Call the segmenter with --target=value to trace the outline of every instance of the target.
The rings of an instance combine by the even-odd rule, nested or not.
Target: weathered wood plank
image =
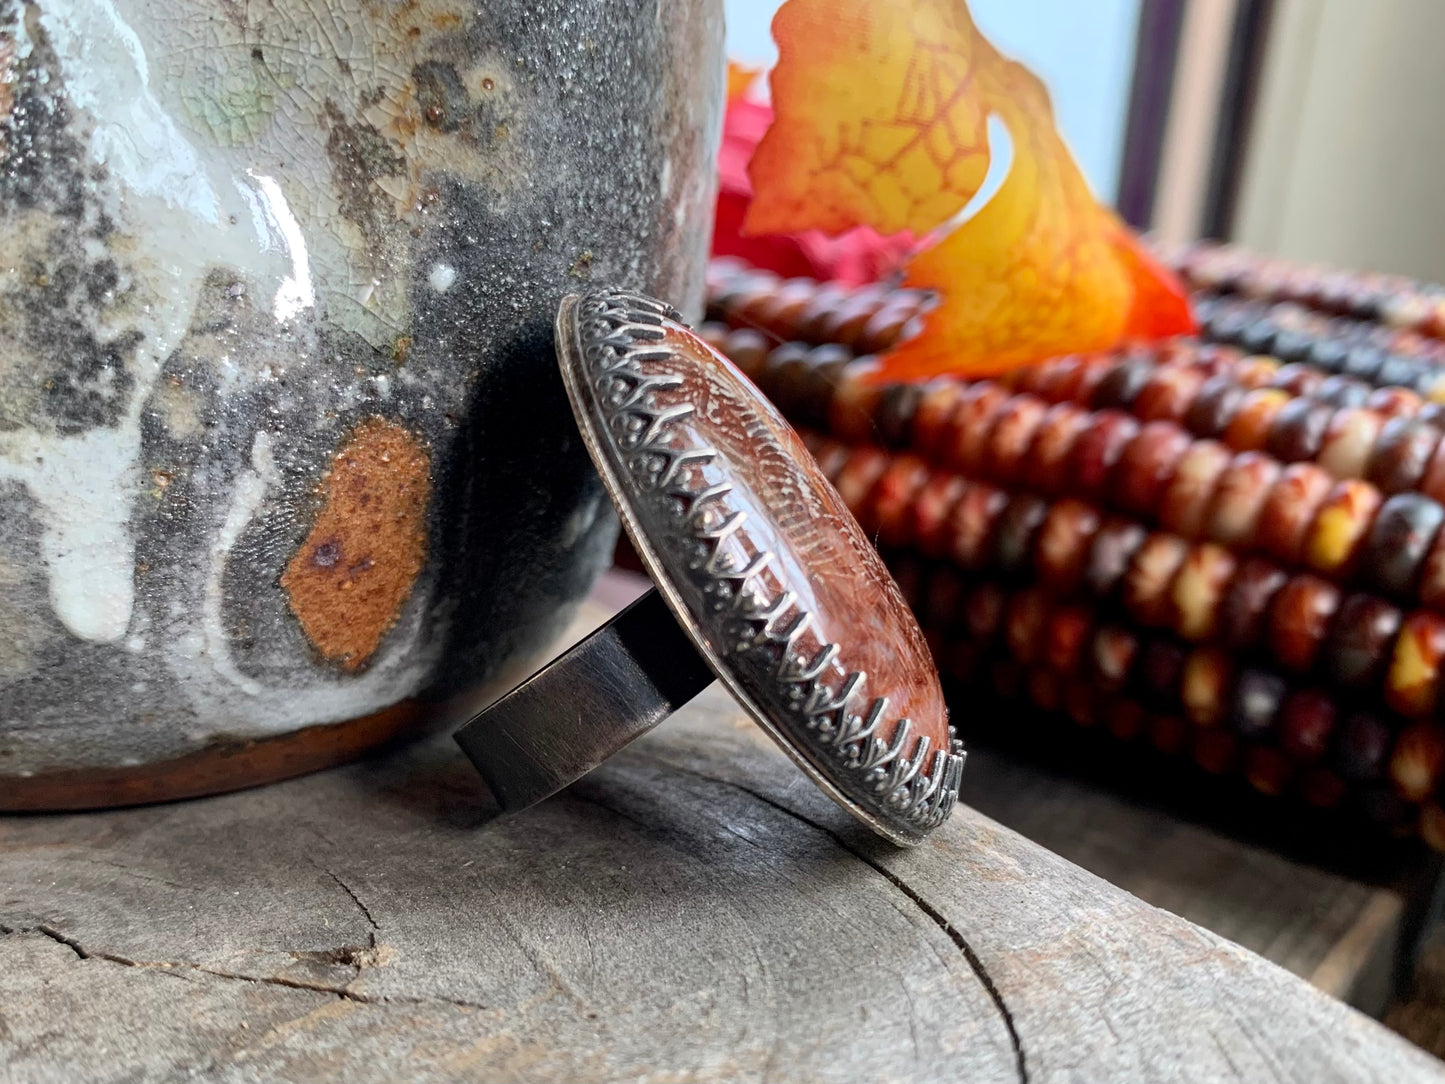
[[[967,808],[923,848],[903,853],[867,836],[834,808],[714,690],[570,792],[516,818],[495,820],[460,754],[443,739],[378,760],[247,793],[169,806],[97,814],[0,819],[0,1006],[0,1080],[148,1080],[196,1074],[215,1080],[1022,1080],[1424,1081],[1445,1079],[1439,1063],[1352,1010],[1245,950],[1121,891]]]
[[[964,794],[969,804],[1067,859],[1144,899],[1251,949],[1331,994],[1375,1014],[1384,1010],[1407,907],[1399,887],[1374,884],[1301,861],[1081,778],[991,748],[971,752]]]

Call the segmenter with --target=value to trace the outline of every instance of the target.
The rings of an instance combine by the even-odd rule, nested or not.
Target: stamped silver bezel
[[[747,712],[827,794],[877,833],[900,845],[915,845],[948,816],[955,803],[965,755],[950,727],[950,749],[931,749],[928,737],[914,735],[910,719],[897,720],[886,743],[877,733],[888,733],[888,698],[858,696],[866,675],[854,670],[840,688],[830,688],[818,678],[823,666],[792,651],[793,640],[809,616],[791,595],[755,603],[748,594],[748,569],[717,569],[713,563],[722,538],[742,521],[739,512],[727,513],[728,488],[714,486],[704,494],[677,488],[678,463],[721,460],[716,448],[670,443],[691,406],[674,402],[658,406],[657,391],[675,391],[681,380],[668,370],[667,322],[681,323],[677,313],[654,300],[619,290],[565,298],[556,322],[559,365],[584,441],[636,550],[677,621],[713,671]],[[645,501],[678,498],[712,502],[723,514],[710,517],[723,526],[706,530],[692,514],[680,518],[692,528],[676,543],[693,547],[701,559],[669,561],[658,549],[639,511]],[[691,603],[684,588],[702,596],[722,584],[735,602],[728,616],[757,630],[747,647],[771,646],[778,660],[767,674],[727,635],[713,609]],[[823,654],[831,663],[845,649],[829,642]],[[584,335],[583,320],[597,325]]]

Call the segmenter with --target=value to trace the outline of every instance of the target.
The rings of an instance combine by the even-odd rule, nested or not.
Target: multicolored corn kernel
[[[1222,599],[1216,619],[1216,635],[1221,644],[1234,651],[1245,651],[1263,646],[1268,625],[1267,618],[1274,596],[1289,579],[1282,570],[1264,561],[1250,557],[1241,562]]]
[[[1271,657],[1288,669],[1298,672],[1306,672],[1313,666],[1332,619],[1340,603],[1340,591],[1331,584],[1311,575],[1297,575],[1290,578],[1275,596],[1270,607],[1267,640]]]
[[[1048,407],[1041,399],[1027,395],[1017,395],[1007,401],[995,417],[991,431],[988,435],[981,470],[983,476],[1000,485],[1007,486],[1017,483],[1024,460],[1047,413]]]
[[[1327,755],[1334,735],[1337,719],[1337,709],[1334,698],[1318,690],[1306,689],[1292,692],[1284,702],[1279,721],[1279,739],[1281,748],[1297,762],[1305,763],[1319,761]]]
[[[1236,455],[1221,474],[1204,520],[1204,531],[1208,537],[1223,545],[1235,547],[1250,547],[1253,543],[1257,524],[1270,491],[1281,475],[1281,467],[1276,461],[1258,452],[1248,451]]]
[[[1420,802],[1431,796],[1436,789],[1445,759],[1445,733],[1436,722],[1417,722],[1404,729],[1396,740],[1388,765],[1388,777],[1400,796],[1410,802]]]
[[[1445,619],[1427,611],[1416,611],[1403,619],[1384,684],[1384,702],[1393,710],[1407,717],[1423,717],[1433,713],[1438,702],[1442,663],[1445,663]]]
[[[1199,537],[1203,532],[1209,507],[1221,476],[1234,458],[1227,448],[1213,441],[1199,440],[1191,445],[1177,463],[1172,477],[1163,490],[1157,511],[1160,523],[1167,529],[1186,538]]]
[[[1083,581],[1087,589],[1094,597],[1104,599],[1112,596],[1148,535],[1147,531],[1135,522],[1111,518],[1103,524],[1095,534],[1084,566]]]
[[[1364,478],[1386,493],[1406,492],[1417,487],[1432,456],[1441,443],[1442,433],[1434,427],[1412,418],[1394,417],[1384,423],[1365,468]]]
[[[1088,424],[1090,417],[1087,411],[1073,403],[1056,403],[1050,408],[1040,423],[1024,461],[1020,482],[1040,493],[1053,494],[1059,491],[1078,437]]]
[[[1049,506],[1043,499],[1024,492],[1012,494],[998,517],[994,531],[993,567],[1006,574],[1021,574],[1030,567],[1035,537],[1048,514]]]
[[[1041,580],[1062,595],[1071,594],[1077,590],[1083,578],[1091,546],[1101,524],[1101,517],[1095,508],[1082,502],[1066,498],[1053,504],[1037,533],[1034,556],[1036,568]]]
[[[1351,593],[1341,601],[1323,648],[1322,665],[1336,683],[1348,689],[1373,690],[1383,677],[1385,667],[1394,656],[1394,641],[1400,630],[1402,615],[1399,609],[1372,595]]]
[[[1381,502],[1379,492],[1366,483],[1353,479],[1346,479],[1337,483],[1326,497],[1307,531],[1301,557],[1306,566],[1328,577],[1344,579],[1352,567],[1359,550],[1372,527]]]
[[[1125,449],[1138,435],[1139,423],[1128,415],[1114,411],[1103,411],[1094,414],[1074,442],[1063,491],[1081,498],[1096,501],[1105,494],[1108,481]]]
[[[950,519],[953,509],[970,484],[955,474],[932,472],[916,492],[908,512],[911,520],[909,531],[919,552],[928,557],[943,557],[948,553],[950,542]],[[828,467],[820,461],[824,474],[832,477]],[[840,449],[846,446],[833,445]]]
[[[1147,422],[1122,452],[1109,485],[1112,504],[1124,511],[1140,515],[1151,515],[1158,506],[1164,486],[1170,481],[1178,463],[1192,443],[1190,435],[1172,422]]]
[[[1226,591],[1237,570],[1237,563],[1230,551],[1217,545],[1207,543],[1190,548],[1169,587],[1170,623],[1175,633],[1186,641],[1197,642],[1211,639],[1216,631],[1219,612]]]
[[[1375,412],[1364,409],[1340,409],[1331,419],[1323,438],[1316,462],[1338,479],[1363,478],[1385,419]]]
[[[1221,439],[1230,447],[1242,451],[1259,450],[1265,448],[1270,436],[1271,428],[1283,408],[1290,403],[1292,397],[1288,392],[1273,387],[1262,387],[1249,392],[1244,397],[1223,432]]]
[[[1198,727],[1210,727],[1218,725],[1223,719],[1234,674],[1234,665],[1226,654],[1214,648],[1201,648],[1193,651],[1185,658],[1180,679],[1180,701],[1189,720]]]
[[[1425,560],[1445,523],[1445,507],[1419,493],[1405,492],[1392,495],[1381,506],[1365,543],[1360,562],[1361,577],[1366,585],[1390,597],[1407,598],[1412,596],[1422,576]]]
[[[1271,735],[1289,688],[1284,679],[1278,675],[1252,667],[1245,667],[1239,673],[1235,682],[1227,713],[1228,723],[1241,737],[1249,741],[1258,741]]]
[[[1245,777],[1254,789],[1266,795],[1277,796],[1283,793],[1295,774],[1295,766],[1279,749],[1269,745],[1258,745],[1246,748],[1244,758]]]
[[[1256,525],[1254,540],[1260,550],[1289,565],[1299,563],[1307,532],[1334,484],[1334,479],[1320,467],[1307,463],[1293,463],[1283,469],[1267,495]]]

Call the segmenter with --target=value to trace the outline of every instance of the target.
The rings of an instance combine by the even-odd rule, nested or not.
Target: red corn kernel
[[[900,548],[908,545],[914,538],[913,503],[930,475],[928,469],[922,461],[910,455],[901,455],[894,458],[892,464],[880,477],[872,489],[869,502],[871,523],[876,534],[876,542],[882,546]]]
[[[1191,738],[1190,747],[1192,758],[1199,767],[1210,774],[1221,775],[1226,774],[1236,765],[1238,753],[1238,740],[1230,731],[1219,729],[1204,729],[1195,731]]]
[[[1120,509],[1143,516],[1152,515],[1158,507],[1163,489],[1170,480],[1179,461],[1192,443],[1192,439],[1186,431],[1171,422],[1151,422],[1144,425],[1132,441],[1123,449],[1109,484],[1110,499]]]
[[[1312,666],[1334,615],[1340,604],[1340,591],[1331,584],[1310,575],[1301,574],[1290,578],[1275,596],[1270,609],[1268,642],[1275,659],[1287,668],[1303,673]]]
[[[996,384],[982,382],[968,389],[962,398],[946,429],[950,437],[944,450],[944,463],[968,476],[977,477],[993,424],[1009,397],[1007,392]]]
[[[1166,755],[1177,755],[1183,751],[1190,736],[1190,728],[1184,720],[1174,715],[1154,715],[1149,718],[1147,725],[1149,740],[1156,750]]]
[[[1364,594],[1351,594],[1341,602],[1326,639],[1322,659],[1323,668],[1335,682],[1347,688],[1368,689],[1374,686],[1394,656],[1394,641],[1402,622],[1400,610],[1375,596]]]
[[[890,458],[883,450],[866,447],[860,447],[853,450],[833,481],[834,486],[849,509],[853,511],[869,534],[877,525],[864,522],[868,508],[867,499],[874,486],[889,466]]]
[[[1314,690],[1300,690],[1289,695],[1281,712],[1279,727],[1281,747],[1294,759],[1301,762],[1312,762],[1321,759],[1327,752],[1334,732],[1337,712],[1333,699],[1325,693]]]
[[[972,570],[982,568],[991,552],[991,543],[996,521],[1009,499],[1004,492],[993,487],[979,484],[969,486],[954,506],[949,518],[951,538],[948,553],[960,567]]]
[[[1255,541],[1259,548],[1286,563],[1293,564],[1298,562],[1308,529],[1334,484],[1334,479],[1323,469],[1311,463],[1292,463],[1282,471],[1266,497],[1255,529]]]
[[[1264,794],[1274,796],[1280,795],[1293,777],[1293,767],[1279,749],[1264,744],[1247,749],[1245,756],[1245,775],[1252,787]]]
[[[954,380],[942,379],[925,388],[915,410],[911,442],[921,455],[935,461],[941,461],[947,423],[963,396],[966,385]]]
[[[1199,368],[1188,364],[1172,363],[1158,366],[1133,401],[1133,414],[1142,421],[1168,421],[1178,423],[1182,421],[1205,379],[1205,373]]]
[[[1085,499],[1096,498],[1104,494],[1107,481],[1127,444],[1134,439],[1139,429],[1138,423],[1129,416],[1116,411],[1102,411],[1093,415],[1089,423],[1075,440],[1068,473],[1069,485],[1067,492]]]
[[[1025,664],[1036,662],[1040,654],[1042,633],[1050,614],[1047,598],[1040,589],[1030,588],[1015,593],[1007,609],[1004,628],[1006,642],[1014,658]]]
[[[1022,464],[1046,413],[1046,406],[1040,399],[1027,395],[1018,395],[1010,399],[997,414],[984,451],[982,470],[984,476],[1002,486],[1008,486],[1017,482]]]
[[[1061,491],[1076,439],[1088,423],[1089,415],[1083,408],[1071,403],[1058,403],[1049,409],[1035,433],[1032,443],[1025,456],[1020,474],[1022,484],[1042,494],[1052,495]]]
[[[1044,633],[1043,652],[1043,662],[1057,673],[1067,676],[1073,675],[1081,666],[1084,653],[1093,629],[1092,614],[1084,607],[1071,605],[1058,607],[1051,615]]]
[[[964,480],[953,474],[929,473],[915,495],[908,513],[910,520],[909,531],[919,552],[930,557],[943,557],[948,553],[950,541],[949,519],[954,506],[961,497],[967,486]]]
[[[845,368],[839,377],[828,411],[828,431],[832,436],[849,443],[867,443],[874,439],[874,413],[883,391],[882,387],[868,382],[867,377],[874,367],[872,363],[856,363]]]

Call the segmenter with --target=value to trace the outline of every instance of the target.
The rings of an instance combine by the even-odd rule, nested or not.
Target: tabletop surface
[[[570,791],[518,816],[499,818],[458,749],[439,737],[350,766],[253,791],[177,804],[102,813],[0,818],[0,1080],[146,1080],[198,1075],[210,1080],[1090,1080],[1445,1081],[1442,1065],[1373,1021],[1253,953],[1113,886],[964,805],[924,846],[902,851],[870,836],[821,794],[714,688]]]

